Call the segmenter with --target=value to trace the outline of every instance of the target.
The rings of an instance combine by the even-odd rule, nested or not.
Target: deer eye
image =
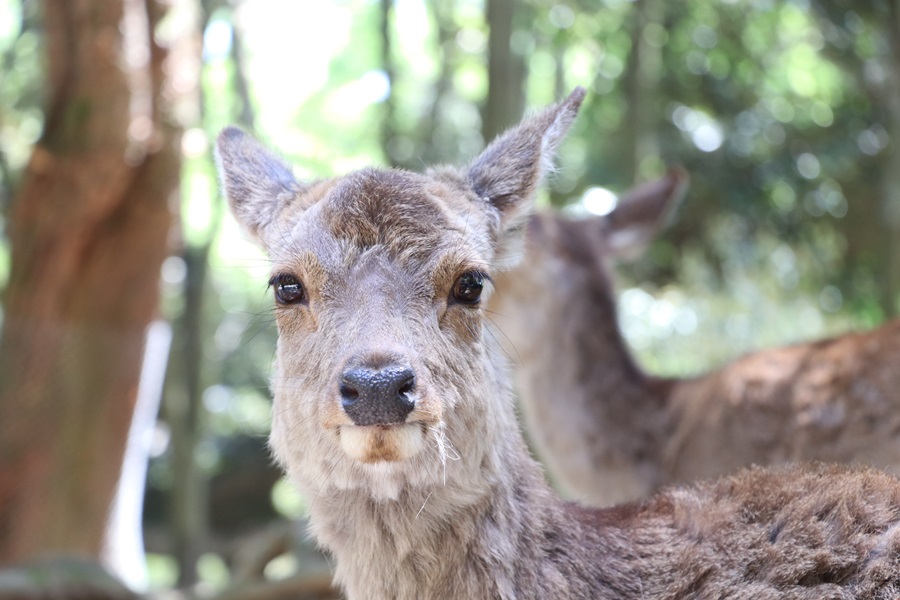
[[[284,304],[294,304],[306,301],[306,294],[303,286],[297,278],[292,275],[284,274],[274,276],[269,283],[275,288],[275,297],[278,302]]]
[[[479,303],[484,284],[485,274],[478,271],[469,271],[461,275],[454,284],[452,291],[452,300],[461,304],[473,306]]]

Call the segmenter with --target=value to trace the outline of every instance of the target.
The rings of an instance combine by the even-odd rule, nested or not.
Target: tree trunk
[[[176,321],[176,341],[170,364],[170,385],[166,395],[166,412],[172,435],[171,456],[174,486],[171,491],[170,514],[174,553],[179,567],[179,587],[194,585],[198,581],[197,561],[207,542],[209,532],[206,508],[208,501],[208,476],[199,469],[196,460],[197,449],[203,437],[201,422],[202,369],[203,351],[202,307],[207,276],[210,244],[197,247],[186,247],[182,255],[187,266],[184,288],[184,309]]]
[[[421,163],[430,164],[455,162],[458,158],[454,153],[448,153],[438,134],[438,127],[441,120],[442,105],[452,87],[453,70],[456,59],[456,44],[454,38],[458,29],[453,20],[456,4],[455,0],[430,3],[434,24],[437,31],[437,44],[440,57],[439,67],[433,90],[433,94],[429,109],[418,128],[422,134],[421,143]]]
[[[622,158],[625,162],[622,167],[630,182],[637,182],[649,175],[640,171],[644,159],[658,155],[659,151],[656,139],[657,126],[656,111],[653,106],[653,97],[658,88],[661,74],[661,61],[660,50],[648,44],[643,34],[648,24],[660,22],[661,7],[653,0],[635,0],[632,6],[632,45],[623,82],[627,99],[627,111],[622,123],[625,130],[622,136]]]
[[[12,204],[8,221],[12,260],[10,278],[4,301],[4,319],[0,345],[0,562],[24,560],[53,551],[98,556],[119,473],[136,394],[147,327],[157,310],[159,273],[172,221],[171,198],[177,189],[180,159],[179,134],[162,105],[164,51],[153,42],[153,30],[164,4],[158,0],[47,0],[43,3],[48,54],[49,103],[43,136],[35,147],[20,190]]]
[[[488,95],[482,117],[482,133],[486,143],[520,120],[525,106],[525,98],[524,85],[527,71],[523,57],[512,50],[511,45],[516,9],[523,9],[524,4],[518,4],[513,0],[488,0],[486,10],[487,19],[490,30],[488,44]]]
[[[382,110],[380,128],[381,148],[385,157],[392,166],[396,166],[388,150],[396,133],[396,92],[394,88],[396,81],[396,72],[394,64],[392,45],[392,26],[393,0],[380,0],[380,7],[381,65],[389,84],[389,92],[382,104]]]

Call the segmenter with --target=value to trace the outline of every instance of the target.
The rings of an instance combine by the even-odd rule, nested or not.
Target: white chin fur
[[[341,447],[348,457],[365,464],[392,463],[398,462],[411,458],[420,452],[424,446],[424,432],[418,424],[406,424],[395,426],[386,427],[374,426],[363,427],[353,426],[344,426],[340,428],[340,443]]]

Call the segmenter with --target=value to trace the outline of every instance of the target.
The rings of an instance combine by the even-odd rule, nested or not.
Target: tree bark
[[[644,159],[659,153],[656,137],[658,129],[655,116],[659,112],[653,109],[653,98],[658,88],[661,74],[661,64],[660,50],[649,45],[643,35],[645,29],[649,24],[659,22],[662,7],[652,0],[635,0],[632,5],[632,45],[628,60],[623,83],[628,101],[626,114],[622,124],[625,129],[622,136],[622,159],[626,162],[621,166],[631,182],[636,182],[642,180],[641,166]]]
[[[382,104],[382,110],[380,128],[381,147],[385,157],[392,166],[396,166],[388,150],[392,141],[396,134],[396,93],[394,89],[396,82],[396,71],[393,57],[392,42],[392,33],[391,29],[393,9],[393,0],[380,0],[380,13],[381,65],[389,84],[389,92]]]
[[[418,128],[424,137],[420,140],[422,148],[421,153],[421,163],[432,164],[453,162],[457,157],[447,152],[442,146],[442,141],[437,134],[441,116],[442,104],[452,88],[453,67],[456,61],[456,46],[454,38],[458,29],[453,21],[453,17],[456,6],[455,0],[447,0],[440,2],[433,2],[430,6],[435,27],[437,31],[437,44],[440,57],[437,77],[433,89],[433,94],[429,109]]]
[[[10,278],[4,300],[4,319],[0,345],[0,562],[26,560],[51,551],[99,556],[135,401],[147,326],[157,311],[159,274],[173,217],[170,200],[177,189],[180,160],[178,129],[169,121],[163,98],[165,50],[155,44],[152,29],[159,18],[162,2],[126,0],[46,0],[43,4],[48,56],[48,88],[50,95],[43,136],[35,147],[20,189],[10,208],[8,224],[12,260]]]
[[[488,95],[482,117],[482,133],[486,143],[520,120],[525,108],[525,97],[524,84],[527,72],[523,57],[512,50],[511,44],[517,8],[522,10],[524,5],[518,4],[513,0],[488,0],[486,10],[487,21],[490,29],[488,44]]]
[[[207,474],[196,463],[196,452],[204,437],[202,395],[203,340],[205,335],[203,324],[203,304],[208,275],[208,258],[218,225],[210,229],[209,242],[198,246],[186,246],[182,254],[186,267],[186,275],[183,289],[184,307],[176,322],[176,343],[170,358],[170,375],[169,388],[166,394],[166,411],[172,435],[171,448],[171,460],[173,481],[169,506],[173,552],[179,567],[178,585],[185,588],[198,582],[197,561],[208,544],[209,533],[208,510],[209,483]]]

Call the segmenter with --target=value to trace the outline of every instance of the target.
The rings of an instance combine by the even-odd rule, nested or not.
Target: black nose
[[[376,369],[364,367],[352,367],[344,371],[340,378],[340,392],[344,410],[357,426],[372,425],[388,425],[404,422],[407,416],[413,409],[415,404],[411,394],[415,387],[415,375],[411,368],[393,365]]]

